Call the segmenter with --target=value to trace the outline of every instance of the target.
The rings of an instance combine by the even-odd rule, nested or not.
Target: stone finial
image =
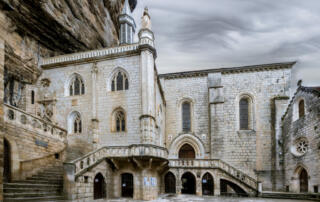
[[[150,29],[151,31],[151,18],[149,14],[148,9],[149,8],[145,7],[142,19],[142,28],[145,29]]]
[[[302,84],[302,80],[300,80],[297,82],[297,86],[299,86],[299,88]]]
[[[128,0],[125,0],[125,3],[123,8],[121,14],[130,14],[131,12],[131,11]]]

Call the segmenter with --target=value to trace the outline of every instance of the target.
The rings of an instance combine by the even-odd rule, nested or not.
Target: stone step
[[[47,180],[52,181],[50,180],[57,181],[61,181],[63,180],[63,176],[33,176],[26,179],[27,180],[38,180],[43,181],[43,180],[45,181]]]
[[[52,174],[44,173],[40,173],[32,176],[33,177],[43,177],[54,178],[58,177],[59,179],[59,177],[63,178],[63,173],[57,174]]]
[[[59,201],[64,200],[64,197],[60,196],[49,196],[47,197],[29,197],[13,198],[6,198],[5,197],[4,202],[11,202],[28,201],[33,202],[38,201],[36,202],[45,201],[50,201],[54,202],[55,201]]]
[[[60,193],[62,191],[62,187],[45,187],[31,188],[27,187],[21,188],[13,188],[3,187],[4,193],[29,193],[33,192],[36,193],[40,192],[45,192]]]
[[[13,181],[13,183],[28,184],[53,184],[58,185],[63,183],[63,181],[61,180],[20,180],[18,181]]]
[[[4,186],[6,188],[62,188],[62,184],[56,185],[58,184],[38,184],[22,183],[5,183]]]
[[[287,192],[289,193],[283,192],[266,192],[268,193],[263,193],[262,192],[261,197],[265,198],[269,198],[286,199],[295,199],[312,200],[316,200],[320,201],[320,194],[308,193],[293,193]]]
[[[60,195],[60,193],[54,192],[35,192],[31,191],[31,192],[14,193],[4,193],[4,197],[7,198],[21,198],[28,197],[26,198],[35,197],[55,196]]]

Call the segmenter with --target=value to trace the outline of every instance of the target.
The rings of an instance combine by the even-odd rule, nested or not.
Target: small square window
[[[315,186],[314,187],[314,193],[318,193],[318,185],[317,185]]]
[[[84,183],[88,183],[88,179],[89,177],[88,176],[84,176]]]

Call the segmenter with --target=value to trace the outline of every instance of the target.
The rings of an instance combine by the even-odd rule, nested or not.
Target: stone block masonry
[[[4,116],[3,106],[4,88],[2,84],[4,83],[4,76],[3,78],[4,72],[4,52],[5,54],[4,47],[4,42],[1,37],[0,40],[0,84],[1,82],[0,89],[0,201],[4,200],[3,199],[3,162],[3,155],[4,151],[3,144],[4,123],[3,114]]]

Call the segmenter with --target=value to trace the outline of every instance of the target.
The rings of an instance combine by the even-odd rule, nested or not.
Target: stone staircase
[[[52,167],[44,170],[35,175],[24,180],[18,181],[13,181],[9,183],[3,183],[4,195],[4,202],[27,201],[59,201],[64,199],[63,194],[63,167],[61,166],[59,167]]]
[[[283,192],[262,192],[260,196],[260,197],[265,198],[283,199],[293,199],[298,200],[296,199],[305,200],[320,201],[320,194],[312,193],[301,193]]]

